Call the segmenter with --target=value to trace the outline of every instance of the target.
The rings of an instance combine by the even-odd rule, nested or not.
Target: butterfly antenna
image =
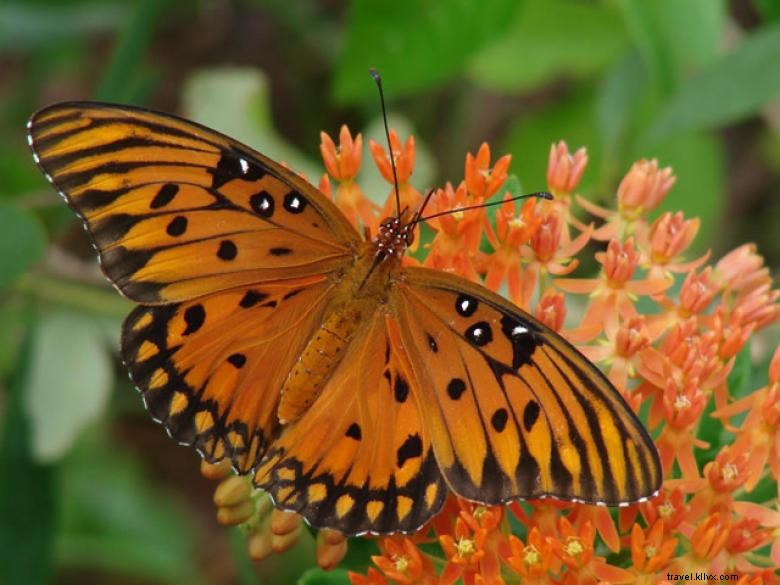
[[[414,225],[418,223],[421,219],[422,215],[430,200],[435,192],[434,188],[430,188],[425,197],[421,205],[418,209],[413,219],[410,224]]]
[[[494,201],[477,205],[447,210],[424,217],[420,217],[420,213],[413,223],[417,223],[441,216],[458,212],[473,210],[502,204],[506,201],[502,200],[500,201]],[[548,200],[553,200],[553,196],[548,192],[537,192],[529,194],[520,195],[510,198],[506,202],[515,201],[532,197]]]
[[[379,93],[381,106],[384,126],[393,175],[395,192],[396,206],[397,213],[399,218],[401,214],[400,207],[400,198],[396,167],[390,137],[387,118],[385,101],[384,97],[382,84],[380,75],[376,69],[372,68],[368,71],[376,83]]]

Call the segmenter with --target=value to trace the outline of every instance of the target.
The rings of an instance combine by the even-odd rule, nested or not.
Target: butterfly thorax
[[[334,278],[332,301],[327,308],[322,323],[309,339],[284,384],[277,414],[283,424],[295,421],[314,402],[340,362],[348,346],[354,339],[362,324],[371,319],[386,305],[394,279],[394,273],[401,267],[401,259],[406,249],[413,240],[413,229],[399,218],[389,218],[381,223],[377,235],[358,249],[353,263]]]

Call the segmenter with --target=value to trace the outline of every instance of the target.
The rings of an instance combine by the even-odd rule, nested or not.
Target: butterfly
[[[86,226],[106,276],[120,293],[138,304],[122,325],[121,356],[152,417],[179,443],[193,446],[209,463],[228,458],[238,473],[251,474],[255,485],[269,493],[278,508],[299,512],[314,527],[328,527],[348,534],[414,532],[440,510],[448,492],[485,504],[544,497],[611,505],[642,501],[657,492],[663,475],[652,438],[606,377],[568,342],[499,295],[451,273],[401,265],[417,219],[407,208],[384,221],[374,238],[364,239],[332,202],[301,177],[245,145],[204,126],[170,115],[122,105],[73,101],[47,107],[31,117],[28,138],[36,163]]]

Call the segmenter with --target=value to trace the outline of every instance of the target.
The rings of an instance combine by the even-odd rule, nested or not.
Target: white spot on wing
[[[528,332],[528,328],[527,328],[522,325],[516,325],[512,330],[511,334],[513,337],[516,336],[524,334]]]
[[[243,173],[245,174],[247,173],[249,169],[249,165],[247,161],[243,158],[240,158],[239,161],[240,166]]]

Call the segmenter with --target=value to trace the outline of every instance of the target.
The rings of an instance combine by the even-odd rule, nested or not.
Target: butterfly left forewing
[[[341,267],[360,238],[339,210],[305,180],[248,147],[217,132],[179,118],[134,107],[86,102],[54,104],[34,115],[29,122],[29,141],[37,164],[84,222],[97,250],[103,270],[120,291],[133,300],[146,303],[174,302],[254,283],[328,273]]]
[[[254,483],[270,493],[278,507],[299,512],[312,526],[333,528],[346,534],[408,532],[416,530],[441,508],[446,494],[446,487],[433,455],[431,440],[416,399],[420,394],[409,367],[394,321],[377,312],[359,331],[349,345],[343,359],[313,404],[294,422],[284,426],[255,471]]]
[[[456,493],[481,502],[496,503],[511,499],[551,496],[575,501],[616,504],[639,501],[654,494],[661,484],[661,468],[654,444],[640,422],[605,376],[565,340],[502,298],[484,288],[439,271],[409,268],[394,291],[393,304],[398,314],[402,339],[423,392],[421,401],[438,460],[447,481]]]

